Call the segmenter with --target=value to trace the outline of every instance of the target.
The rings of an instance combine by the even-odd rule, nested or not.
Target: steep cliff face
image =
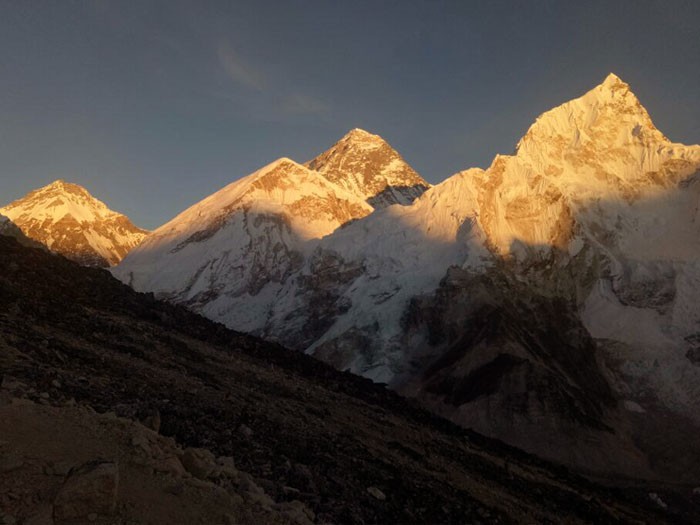
[[[96,199],[86,190],[78,185],[59,180],[31,192],[24,197],[0,209],[0,213],[8,217],[27,237],[44,245],[50,250],[84,265],[102,267],[113,266],[122,260],[126,254],[144,239],[147,232],[133,225],[127,217],[111,210],[102,202]]]

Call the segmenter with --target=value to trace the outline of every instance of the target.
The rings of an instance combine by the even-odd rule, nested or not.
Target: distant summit
[[[648,147],[657,142],[669,142],[667,138],[655,127],[649,114],[627,84],[611,72],[603,82],[580,97],[560,105],[544,113],[538,117],[518,144],[518,155],[531,155],[531,161],[544,154],[550,155],[555,148],[571,148],[567,153],[583,152],[587,147],[618,149],[634,145]],[[588,152],[589,158],[594,153]]]
[[[375,208],[381,208],[394,204],[409,204],[423,193],[430,185],[406,163],[399,153],[395,150],[380,136],[355,127],[329,149],[305,164],[311,169],[317,171],[329,180],[365,200]]]
[[[102,202],[95,198],[82,186],[61,180],[56,180],[50,184],[36,190],[0,209],[0,214],[7,216],[26,236],[44,245],[52,251],[58,253],[87,266],[106,267],[117,264],[129,251],[143,240],[147,232],[133,225],[127,217],[111,210]]]

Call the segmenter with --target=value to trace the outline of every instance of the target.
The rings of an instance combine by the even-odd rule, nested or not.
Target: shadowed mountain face
[[[115,270],[115,275],[141,289],[182,303],[228,326],[274,340],[417,397],[434,411],[517,445],[583,469],[690,481],[700,473],[700,454],[695,444],[682,439],[700,429],[700,367],[696,366],[700,292],[699,147],[671,143],[656,127],[628,85],[612,74],[589,92],[540,116],[519,143],[514,155],[496,157],[489,168],[464,170],[427,190],[410,205],[385,207],[351,221],[296,251],[295,268],[244,296],[223,292],[194,303],[183,293],[191,281],[168,275],[176,259],[145,247]],[[365,175],[363,157],[342,141],[308,165],[351,186]],[[346,136],[361,151],[382,151],[384,147],[369,135]],[[206,275],[223,266],[193,256],[185,262]],[[211,281],[197,279],[199,290],[218,291]],[[355,167],[343,173],[343,154],[352,160]],[[665,437],[678,446],[664,447]]]
[[[106,267],[114,265],[121,261],[126,254],[143,240],[147,232],[133,225],[127,217],[108,209],[106,205],[92,196],[88,191],[78,185],[59,180],[32,192],[0,209],[0,214],[4,214],[18,226],[27,237],[41,243],[55,253],[59,253],[83,265],[97,267]]]
[[[206,447],[218,455],[233,456],[237,467],[253,474],[255,480],[275,501],[300,500],[313,511],[317,523],[463,523],[467,520],[485,523],[576,523],[646,520],[661,522],[668,518],[654,509],[646,493],[653,489],[690,519],[691,503],[648,486],[626,492],[610,491],[504,445],[459,428],[432,415],[368,380],[338,371],[304,355],[224,328],[180,307],[165,304],[127,288],[104,271],[83,268],[60,257],[20,246],[12,239],[0,236],[0,368],[3,390],[60,407],[72,397],[81,405],[131,418],[158,412],[161,431],[184,446]],[[9,500],[3,508],[16,510],[23,517],[33,506]],[[26,466],[3,475],[21,479]],[[679,513],[667,519],[682,519]]]

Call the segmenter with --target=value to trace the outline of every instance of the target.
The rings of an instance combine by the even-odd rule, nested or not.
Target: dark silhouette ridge
[[[416,407],[410,402],[362,378],[337,371],[307,356],[229,330],[182,308],[156,301],[152,295],[136,293],[101,270],[83,268],[61,257],[22,247],[11,239],[0,236],[0,334],[0,368],[3,378],[23,381],[38,400],[39,392],[50,392],[50,399],[59,403],[71,397],[100,411],[112,410],[128,418],[157,410],[162,418],[161,431],[188,446],[206,446],[221,455],[233,455],[237,464],[254,474],[272,496],[284,499],[284,486],[301,490],[293,495],[312,507],[318,520],[348,523],[463,523],[465,519],[486,522],[554,522],[571,519],[602,523],[618,519],[664,521],[646,497],[646,491],[624,493],[600,487],[566,471],[495,441],[461,429]],[[387,496],[386,502],[375,500],[365,489],[377,485]],[[249,435],[235,430],[242,425],[252,430]]]

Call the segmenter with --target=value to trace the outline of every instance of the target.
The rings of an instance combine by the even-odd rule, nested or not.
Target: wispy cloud
[[[239,90],[214,94],[218,98],[222,98],[235,103],[242,109],[256,115],[257,119],[274,120],[285,120],[296,117],[326,117],[332,112],[329,104],[316,96],[307,94],[300,90],[291,89],[287,82],[278,82],[274,70],[264,70],[260,65],[252,63],[244,58],[233,48],[228,40],[222,40],[217,47],[218,59],[220,66],[226,74],[237,86],[246,88],[247,92]]]
[[[327,115],[330,111],[330,106],[325,102],[315,97],[303,94],[294,94],[284,98],[282,108],[285,113],[291,115],[315,115],[320,116]]]
[[[233,49],[228,42],[221,42],[218,48],[218,53],[219,63],[229,77],[236,83],[245,87],[259,91],[265,90],[265,79],[263,74],[253,66],[243,60]]]

